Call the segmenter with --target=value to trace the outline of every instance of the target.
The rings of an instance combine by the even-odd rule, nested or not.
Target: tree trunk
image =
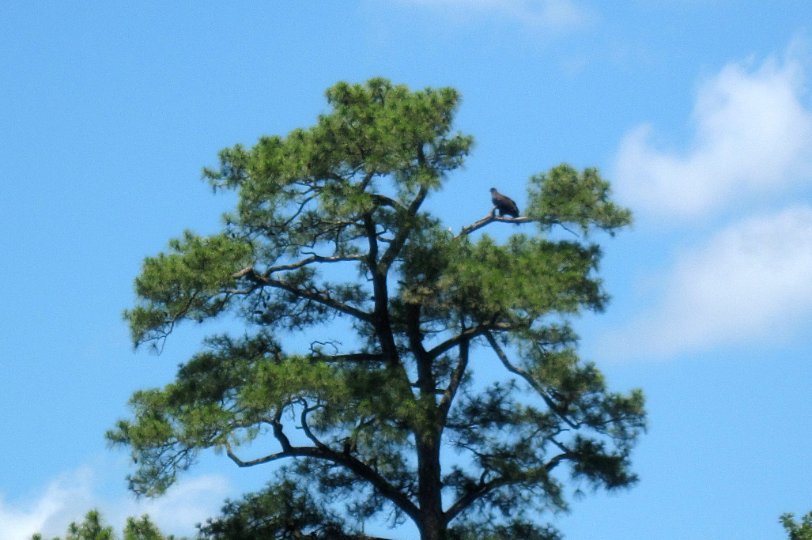
[[[420,328],[420,304],[410,304],[407,313],[407,326],[411,350],[417,361],[418,386],[420,391],[418,402],[421,412],[415,435],[418,465],[418,502],[421,518],[418,524],[422,540],[443,540],[445,536],[445,522],[442,506],[442,484],[440,460],[440,447],[443,421],[436,400],[436,383],[432,368],[432,358],[427,354],[422,342],[423,337]]]
[[[421,518],[419,525],[421,540],[442,540],[445,536],[445,526],[442,508],[441,487],[442,489],[438,441],[435,432],[425,437],[419,436],[417,441],[418,461],[418,476],[419,480],[418,495]]]

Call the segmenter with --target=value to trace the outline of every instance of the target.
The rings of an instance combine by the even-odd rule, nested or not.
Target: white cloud
[[[803,70],[799,59],[788,53],[786,60],[769,59],[753,69],[742,63],[730,64],[700,86],[693,112],[694,136],[687,152],[660,150],[652,141],[653,127],[643,124],[630,131],[623,139],[616,163],[616,188],[620,199],[634,208],[669,216],[696,217],[741,201],[784,191],[812,171],[812,112],[803,105]]]
[[[608,339],[605,344],[619,356],[631,355],[667,358],[683,352],[701,350],[712,346],[732,344],[749,344],[797,330],[798,318],[812,313],[812,206],[789,208],[777,214],[752,218],[737,223],[712,236],[703,246],[682,254],[664,282],[664,293],[657,307]]]
[[[0,498],[0,540],[18,540],[29,538],[36,532],[46,532],[51,535],[64,534],[67,524],[78,516],[90,509],[92,498],[92,471],[87,467],[83,467],[76,471],[67,473],[52,481],[38,498],[25,504],[9,504]]]
[[[229,495],[231,490],[229,482],[223,477],[218,475],[205,475],[183,480],[173,487],[163,496],[157,499],[144,499],[136,501],[130,498],[120,501],[115,510],[110,510],[111,521],[117,515],[115,523],[124,523],[127,517],[149,514],[153,521],[159,525],[162,530],[188,534],[194,531],[194,526],[218,514],[225,498]]]
[[[537,29],[550,30],[563,30],[581,26],[592,20],[593,13],[573,0],[401,0],[401,2],[435,9],[441,11],[448,16],[466,18],[473,13],[500,16],[515,20],[526,26]]]
[[[230,493],[230,485],[223,477],[215,475],[201,476],[182,480],[159,499],[148,499],[136,500],[126,492],[115,498],[101,496],[98,492],[100,481],[97,472],[87,465],[75,471],[64,474],[50,483],[38,497],[26,502],[9,502],[0,497],[0,540],[21,540],[29,538],[36,532],[41,532],[44,537],[63,536],[70,522],[81,520],[88,510],[95,508],[101,511],[104,521],[120,532],[128,516],[139,516],[147,513],[162,530],[176,534],[192,534],[195,530],[195,525],[217,514],[224,500]],[[117,476],[119,484],[124,476]]]

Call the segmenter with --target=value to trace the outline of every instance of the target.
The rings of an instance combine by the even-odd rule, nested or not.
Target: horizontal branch
[[[463,227],[457,238],[467,235],[493,222],[501,222],[518,224],[538,221],[529,217],[521,217],[513,218],[498,216],[494,213],[491,213],[470,225]]]
[[[285,265],[280,265],[271,267],[267,270],[267,274],[269,275],[275,272],[295,270],[314,263],[330,263],[354,261],[361,261],[365,259],[362,255],[340,256],[326,256],[314,255],[296,262]]]
[[[385,360],[385,356],[379,353],[365,352],[340,354],[338,353],[340,342],[330,341],[327,342],[315,341],[310,344],[310,354],[312,359],[328,362],[341,362],[362,363],[381,362]],[[333,349],[334,353],[324,353],[322,347],[329,346]]]
[[[328,362],[342,362],[361,363],[382,362],[387,359],[382,354],[372,353],[351,353],[349,354],[325,355],[320,356],[319,359]]]
[[[237,278],[245,278],[250,280],[259,286],[268,286],[286,291],[299,298],[313,301],[341,312],[352,316],[364,322],[372,322],[373,318],[371,314],[338,301],[318,291],[314,291],[301,289],[282,280],[270,277],[269,273],[261,274],[257,273],[251,265],[233,274],[232,277]]]
[[[504,323],[494,323],[492,324],[483,324],[467,329],[432,348],[427,353],[432,359],[436,359],[440,355],[457,346],[461,343],[482,335],[491,330],[509,330],[510,326]]]

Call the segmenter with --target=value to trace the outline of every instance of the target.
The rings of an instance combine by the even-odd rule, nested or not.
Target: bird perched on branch
[[[495,187],[490,189],[493,204],[495,208],[494,210],[499,212],[499,217],[508,216],[515,218],[519,217],[519,210],[516,204],[513,200],[497,191]]]

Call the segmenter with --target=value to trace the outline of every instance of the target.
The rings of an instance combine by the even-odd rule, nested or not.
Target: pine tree
[[[610,393],[598,368],[577,355],[577,338],[567,319],[585,310],[602,311],[608,299],[596,274],[601,252],[594,233],[612,234],[630,222],[630,213],[610,200],[609,185],[594,168],[579,171],[565,164],[529,178],[527,210],[517,219],[490,214],[454,234],[424,204],[462,165],[473,139],[452,129],[459,93],[449,88],[413,91],[380,78],[357,85],[339,83],[326,91],[330,109],[311,127],[280,136],[264,136],[251,149],[237,145],[220,152],[220,167],[203,171],[216,190],[236,190],[240,200],[219,234],[203,237],[187,231],[163,253],[146,259],[136,282],[137,302],[126,314],[135,344],[158,347],[183,322],[229,317],[241,323],[239,335],[211,334],[203,348],[178,369],[176,380],[162,388],[137,391],[131,399],[132,419],[120,421],[107,437],[129,448],[138,467],[129,479],[132,491],[159,496],[206,448],[222,452],[240,467],[263,467],[270,480],[266,490],[229,504],[205,529],[215,538],[219,527],[253,527],[269,538],[361,538],[362,524],[376,515],[388,516],[393,524],[412,519],[424,540],[477,537],[557,538],[555,531],[537,521],[544,511],[567,508],[563,486],[568,477],[611,490],[634,484],[629,455],[645,424],[642,393]],[[486,234],[502,222],[519,224],[503,243]],[[473,214],[483,206],[476,197],[456,210]]]

